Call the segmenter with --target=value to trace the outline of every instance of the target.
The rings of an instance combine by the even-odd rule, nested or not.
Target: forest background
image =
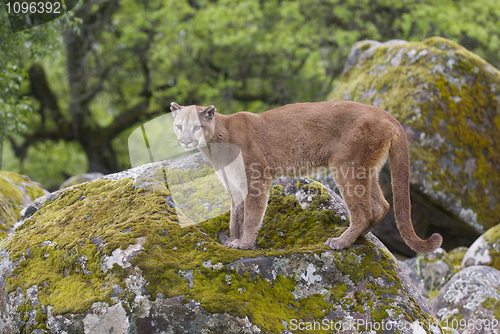
[[[166,113],[172,100],[184,105],[215,105],[220,113],[228,114],[243,110],[259,112],[288,103],[325,100],[338,82],[351,47],[358,41],[368,39],[384,42],[393,39],[419,41],[432,36],[440,36],[453,40],[482,57],[495,67],[500,69],[500,8],[498,0],[311,0],[291,1],[269,0],[82,0],[70,14],[35,28],[12,34],[4,5],[0,4],[0,168],[27,175],[47,189],[54,190],[69,176],[94,171],[109,173],[130,168],[127,139],[131,132],[144,122]]]

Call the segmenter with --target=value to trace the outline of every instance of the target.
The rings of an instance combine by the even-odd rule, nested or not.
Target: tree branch
[[[36,132],[25,137],[22,144],[17,144],[12,136],[8,136],[8,140],[9,140],[11,144],[15,154],[22,161],[26,158],[27,152],[30,146],[40,141],[49,140],[57,141],[61,139],[68,141],[74,139],[75,139],[71,134],[69,123],[66,121],[60,125],[57,129],[53,130],[48,130],[44,128],[38,129]]]
[[[127,111],[122,113],[116,117],[110,125],[103,130],[103,134],[104,132],[109,141],[115,137],[121,132],[132,126],[137,123],[151,118],[161,113],[160,111],[156,112],[150,112],[147,108],[149,104],[147,100],[139,103]]]
[[[49,110],[49,114],[57,127],[58,127],[64,122],[64,118],[61,113],[56,96],[52,91],[48,83],[44,69],[40,64],[34,63],[28,71],[30,83],[30,91],[29,95],[33,96],[40,101],[41,106],[39,112],[42,117],[42,127],[45,127],[45,109]]]

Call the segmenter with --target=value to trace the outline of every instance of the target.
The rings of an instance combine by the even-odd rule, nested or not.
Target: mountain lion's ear
[[[183,107],[176,103],[177,102],[172,102],[170,107],[171,113],[172,111],[172,115],[174,118],[178,115],[178,111],[183,108]]]
[[[216,111],[216,110],[215,106],[211,105],[207,107],[202,111],[202,112],[207,120],[212,120]]]

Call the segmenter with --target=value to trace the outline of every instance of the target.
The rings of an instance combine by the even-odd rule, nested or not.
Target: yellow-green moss
[[[8,233],[10,229],[20,217],[20,214],[13,207],[13,205],[9,205],[7,200],[0,191],[0,240],[5,237]]]
[[[467,247],[458,247],[448,252],[448,257],[452,266],[453,272],[454,273],[458,272],[461,268],[462,260],[468,249]]]
[[[340,84],[329,97],[332,101],[346,99],[376,105],[390,112],[403,124],[409,126],[415,134],[410,140],[412,176],[424,175],[425,181],[411,179],[419,184],[436,199],[471,210],[477,214],[477,222],[485,230],[500,222],[500,152],[495,148],[500,147],[500,127],[498,92],[500,81],[500,72],[479,57],[457,44],[438,36],[423,41],[399,44],[381,44],[372,56],[360,61],[343,74]],[[365,49],[371,46],[371,42],[364,42],[358,48]],[[460,208],[454,214],[462,214]]]
[[[334,212],[330,210],[317,211],[319,204],[327,202],[329,197],[328,192],[322,185],[320,194],[314,196],[312,201],[309,205],[306,210],[303,209],[294,195],[285,194],[282,186],[278,186],[272,189],[272,195],[269,200],[266,216],[264,218],[264,222],[266,229],[260,232],[257,243],[260,248],[274,248],[279,249],[293,247],[305,247],[316,244],[327,235],[340,235],[347,227],[349,223],[342,224],[340,216]],[[300,181],[294,186],[297,188],[314,189],[313,186],[318,186],[319,182],[314,182],[310,185],[299,185]]]
[[[44,195],[43,189],[39,187],[39,185],[31,181],[27,176],[23,176],[12,172],[0,171],[0,239],[5,237],[9,232],[11,228],[20,218],[20,212],[26,204]]]
[[[334,300],[340,300],[344,297],[346,292],[349,290],[349,286],[345,283],[340,283],[335,285],[329,290],[332,292],[332,296],[336,299]]]
[[[500,320],[500,300],[495,299],[490,297],[487,297],[485,301],[482,304],[482,306],[489,310],[493,311],[493,316],[495,319]]]
[[[169,189],[175,201],[183,204],[182,213],[189,219],[191,224],[199,223],[219,215],[230,209],[229,197],[218,177],[210,166],[207,165],[197,170],[191,167],[185,171],[177,169],[167,169],[165,176],[169,184]],[[213,205],[210,212],[205,206],[201,205],[201,202],[207,202]]]
[[[222,266],[238,259],[265,256],[277,258],[300,254],[313,258],[331,251],[323,244],[328,237],[339,235],[345,228],[336,214],[328,210],[317,212],[316,208],[328,199],[318,183],[313,184],[319,191],[309,208],[302,209],[295,196],[285,194],[279,185],[273,188],[263,226],[258,237],[259,249],[242,251],[225,247],[218,241],[218,234],[228,228],[229,213],[224,214],[204,223],[181,228],[176,222],[177,217],[166,202],[170,194],[168,190],[149,190],[135,187],[132,181],[126,179],[119,181],[99,180],[66,190],[55,200],[48,202],[19,228],[14,235],[2,243],[2,248],[9,252],[11,261],[22,260],[12,275],[7,278],[6,291],[11,292],[19,288],[24,292],[34,285],[38,286],[38,298],[43,305],[50,306],[52,315],[67,313],[82,313],[95,302],[103,301],[111,305],[112,284],[119,284],[124,291],[120,296],[133,303],[133,296],[126,286],[125,279],[136,265],[148,283],[146,287],[152,300],[160,293],[165,297],[181,296],[199,302],[204,309],[213,313],[227,313],[247,319],[266,332],[279,333],[285,328],[282,320],[301,319],[307,321],[320,320],[335,310],[364,313],[366,306],[374,319],[382,319],[388,315],[385,306],[374,309],[374,304],[389,303],[395,313],[423,320],[430,317],[416,307],[399,306],[393,301],[397,298],[405,298],[403,286],[395,270],[395,261],[391,254],[377,247],[363,236],[353,246],[342,252],[333,252],[336,271],[346,277],[346,281],[327,289],[334,298],[318,294],[296,299],[293,293],[297,285],[295,278],[279,275],[273,280],[264,279],[261,274],[240,273]],[[124,249],[137,242],[138,237],[146,237],[143,250],[131,260],[132,267],[127,269],[114,264],[113,268],[105,272],[101,270],[101,260],[118,248]],[[16,310],[24,317],[33,307],[28,300]],[[36,326],[44,326],[44,317],[37,313]],[[366,293],[355,292],[364,285],[364,280],[371,280],[372,284],[366,284]],[[193,277],[191,283],[182,276],[188,271],[192,271]],[[387,284],[378,286],[373,279],[383,279]],[[204,265],[209,259],[213,265],[221,263],[217,268]],[[280,227],[283,235],[273,233]]]

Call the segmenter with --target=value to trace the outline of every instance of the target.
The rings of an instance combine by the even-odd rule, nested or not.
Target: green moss
[[[50,329],[45,325],[45,321],[47,318],[47,314],[42,311],[41,306],[42,305],[38,305],[36,309],[37,309],[37,312],[35,318],[37,324],[36,329]]]
[[[165,171],[164,175],[157,175],[156,178],[162,180],[166,179],[169,184],[169,189],[173,197],[177,203],[182,203],[182,215],[187,218],[181,221],[181,225],[185,226],[202,222],[219,215],[230,209],[230,204],[229,197],[218,177],[211,167],[205,166],[196,170],[192,167],[184,171],[177,169],[170,169]],[[200,204],[201,202],[211,204],[210,209],[206,206]]]
[[[273,187],[266,214],[264,218],[264,227],[260,232],[257,241],[259,248],[266,248],[285,249],[295,247],[307,247],[311,245],[318,245],[318,240],[324,240],[326,236],[338,236],[347,228],[347,224],[341,225],[342,221],[339,215],[330,210],[326,210],[318,211],[318,206],[327,203],[329,198],[327,190],[323,187],[318,188],[319,182],[314,182],[309,185],[301,185],[299,181],[295,186],[298,189],[304,188],[315,189],[320,189],[319,194],[314,196],[312,201],[306,209],[302,209],[295,195],[285,194],[282,186]]]
[[[13,205],[9,205],[7,200],[0,191],[0,240],[5,237],[8,233],[10,229],[16,222],[20,217],[19,210],[16,211]]]
[[[343,298],[345,294],[349,289],[348,285],[345,283],[340,283],[333,286],[330,291],[332,292],[332,296],[333,296],[335,300],[339,300]]]
[[[234,272],[208,270],[194,271],[194,286],[187,292],[186,297],[201,301],[204,308],[213,313],[222,313],[226,312],[243,318],[248,317],[251,322],[257,324],[264,332],[273,332],[285,330],[282,319],[321,319],[330,306],[321,295],[315,295],[296,301],[292,293],[296,284],[293,279],[288,278],[278,275],[275,281],[270,283],[259,275],[251,278],[249,274],[241,275]]]
[[[11,228],[20,218],[20,212],[26,204],[44,195],[43,189],[39,187],[39,185],[31,181],[27,176],[23,176],[12,172],[0,171],[0,239],[5,237],[9,232]]]
[[[496,148],[500,146],[500,123],[497,112],[499,105],[497,88],[500,83],[500,72],[476,55],[455,43],[439,37],[434,37],[423,41],[378,47],[373,55],[356,64],[343,74],[339,85],[329,97],[332,101],[347,99],[379,106],[392,114],[403,124],[410,127],[415,135],[410,140],[412,175],[425,175],[426,191],[444,201],[460,202],[461,207],[477,213],[477,222],[486,230],[500,221],[500,154]],[[367,42],[359,47],[364,50],[373,44]],[[422,181],[416,179],[411,181],[423,185]]]
[[[455,273],[459,271],[461,267],[461,264],[464,256],[468,249],[467,247],[458,247],[448,252],[448,257],[453,269],[453,273]]]
[[[371,313],[372,317],[372,321],[374,322],[383,323],[381,322],[389,316],[389,315],[388,311],[393,310],[393,307],[390,305],[379,305],[381,306],[377,308],[373,310],[372,311]],[[395,314],[397,315],[401,314],[399,313],[400,314]]]
[[[485,301],[482,304],[482,306],[489,310],[493,311],[493,317],[498,320],[500,320],[500,300],[495,299],[490,297],[487,297]]]

